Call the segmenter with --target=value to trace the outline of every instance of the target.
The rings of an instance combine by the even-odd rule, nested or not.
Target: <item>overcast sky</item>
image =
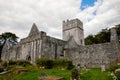
[[[101,29],[106,28],[112,27],[117,24],[120,24],[120,0],[0,0],[0,34],[6,32],[11,32],[16,34],[20,39],[25,37],[29,34],[32,24],[35,23],[40,31],[44,31],[47,32],[48,35],[58,38],[62,38],[62,22],[63,20],[72,19],[78,18],[79,19],[83,22],[84,26],[84,32],[85,36],[89,35],[90,34],[95,34],[101,30]]]

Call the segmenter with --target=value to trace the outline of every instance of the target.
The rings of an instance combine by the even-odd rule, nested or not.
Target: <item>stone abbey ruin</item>
[[[7,41],[3,48],[1,58],[3,60],[27,60],[34,64],[36,59],[41,58],[57,59],[64,58],[70,59],[72,60],[74,65],[80,64],[81,66],[94,67],[99,67],[102,65],[108,66],[113,63],[116,62],[118,62],[120,58],[120,45],[118,41],[118,37],[115,28],[112,28],[111,31],[111,35],[110,37],[111,39],[109,43],[96,44],[90,45],[84,45],[84,36],[83,23],[78,19],[75,19],[71,20],[63,21],[63,40],[54,38],[47,35],[46,32],[40,31],[38,29],[36,25],[34,23],[29,34],[26,38],[21,39],[21,40],[18,44],[13,46],[13,47],[8,48]]]

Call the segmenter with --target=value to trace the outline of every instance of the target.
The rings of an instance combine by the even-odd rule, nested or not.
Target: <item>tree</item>
[[[102,29],[98,34],[94,35],[90,35],[85,38],[85,44],[87,45],[94,44],[103,43],[110,42],[110,29]],[[116,25],[115,29],[116,29],[118,36],[119,40],[120,38],[120,24]]]
[[[4,32],[6,33],[2,33],[0,36],[0,59],[1,57],[2,49],[7,39],[9,39],[9,41],[11,45],[12,46],[18,43],[17,39],[19,38],[13,33],[9,32]]]
[[[85,38],[85,44],[88,45],[92,44],[97,43],[97,41],[93,35],[89,35],[89,36]]]
[[[89,36],[85,38],[85,44],[87,45],[94,44],[103,43],[110,42],[110,30],[108,29],[101,29],[103,30],[98,33],[99,34],[93,35],[89,35]]]
[[[103,43],[110,42],[110,30],[108,29],[102,29],[103,30],[100,32],[96,35],[95,36],[96,41],[97,39],[97,43]]]

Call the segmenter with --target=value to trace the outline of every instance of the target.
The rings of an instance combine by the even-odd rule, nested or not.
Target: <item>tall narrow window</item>
[[[81,40],[81,44],[83,44],[82,38]]]
[[[57,59],[57,44],[55,44],[55,59]]]

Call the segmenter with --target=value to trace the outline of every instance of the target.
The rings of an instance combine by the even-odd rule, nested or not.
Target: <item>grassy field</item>
[[[111,77],[109,72],[100,72],[102,71],[98,68],[94,68],[87,71],[83,70],[81,72],[81,79],[84,80],[113,80],[112,77]]]
[[[11,79],[9,78],[13,78],[11,80],[39,80],[38,77],[39,77],[41,73],[46,73],[44,74],[56,76],[62,77],[66,78],[63,80],[70,80],[71,71],[69,70],[62,70],[48,69],[41,69],[29,68],[30,71],[28,72],[17,74],[13,73],[2,76],[4,79],[1,80],[6,80],[5,76],[6,77],[8,77],[9,79],[9,80]],[[81,76],[81,80],[114,80],[110,77],[110,73],[108,72],[101,72],[99,68],[92,68],[94,69],[90,69],[86,71],[85,70],[81,70],[80,72]]]
[[[40,69],[42,70],[33,70],[30,72],[25,73],[18,75],[17,75],[12,79],[15,80],[38,80],[38,76],[39,77],[41,73],[44,73],[48,75],[52,75],[56,76],[63,77],[66,79],[64,80],[69,80],[70,76],[70,71],[66,70],[54,70],[52,69],[48,70],[44,70]]]

